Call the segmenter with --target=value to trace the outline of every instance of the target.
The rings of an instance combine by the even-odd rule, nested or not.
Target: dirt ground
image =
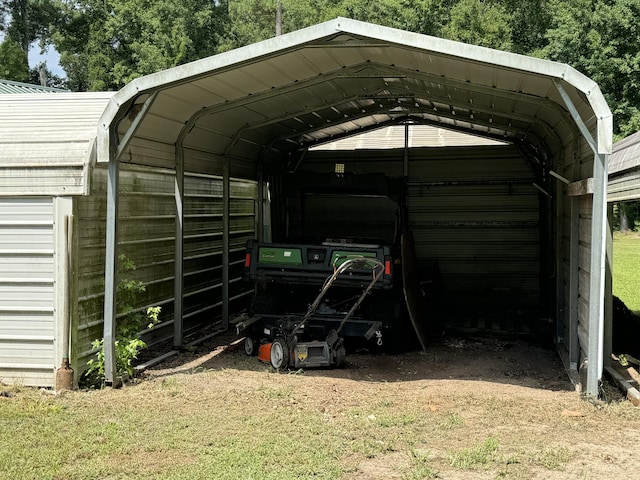
[[[369,404],[371,395],[380,396],[387,404],[415,412],[442,414],[441,418],[459,419],[462,426],[455,434],[426,435],[415,451],[428,451],[431,459],[438,468],[421,475],[416,474],[415,457],[405,451],[390,451],[357,461],[350,478],[365,480],[388,478],[483,478],[596,479],[619,476],[626,478],[636,470],[640,457],[640,410],[624,400],[618,390],[607,383],[604,387],[605,401],[594,404],[579,398],[553,348],[532,345],[527,341],[477,337],[453,337],[431,345],[427,352],[414,352],[396,355],[349,353],[345,368],[304,371],[295,375],[270,372],[269,380],[280,387],[296,389],[292,399],[300,408],[323,412],[329,421],[337,420],[355,406]],[[197,351],[181,354],[147,370],[144,375],[152,381],[173,376],[215,371],[233,372],[233,388],[249,391],[264,388],[265,374],[270,367],[244,354],[241,343],[232,334],[223,334],[199,345]],[[472,439],[498,438],[503,458],[495,464],[465,469],[455,468],[450,454],[452,450],[465,448]],[[508,456],[519,459],[511,466]]]

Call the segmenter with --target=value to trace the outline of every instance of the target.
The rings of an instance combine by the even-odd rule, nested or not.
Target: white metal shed
[[[0,95],[0,367],[0,382],[54,387],[55,370],[63,357],[62,344],[64,319],[72,289],[67,255],[69,235],[69,219],[73,216],[74,198],[89,194],[93,149],[97,121],[113,93],[48,93],[44,95],[33,88],[30,93]]]

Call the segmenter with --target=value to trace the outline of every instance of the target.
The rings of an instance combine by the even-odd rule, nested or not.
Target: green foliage
[[[611,108],[614,115],[614,132],[620,138],[637,131],[640,124],[640,3],[635,0],[550,0],[551,25],[546,34],[548,45],[542,49],[541,54],[548,58],[568,63],[594,80],[598,84]]]
[[[32,43],[37,40],[43,40],[47,38],[49,25],[56,16],[56,10],[53,3],[49,0],[2,0],[0,3],[0,31],[4,31],[8,38],[18,43],[23,52],[28,53],[29,48]]]
[[[363,0],[308,0],[304,1],[282,0],[283,15],[282,22],[282,33],[290,32],[338,17],[344,17],[431,35],[439,35],[443,24],[447,18],[452,0],[380,0],[374,3]],[[276,0],[234,0],[229,3],[229,15],[225,38],[219,50],[228,50],[260,41],[275,36]]]
[[[129,377],[133,376],[133,362],[146,344],[139,336],[140,331],[145,328],[149,329],[160,322],[159,315],[162,308],[158,306],[150,307],[143,311],[135,307],[140,301],[141,295],[147,290],[143,282],[127,278],[120,278],[117,285],[116,294],[116,302],[118,317],[116,324],[115,355],[116,372],[118,376]],[[103,384],[105,376],[105,362],[104,339],[97,339],[92,342],[93,349],[98,351],[95,359],[90,359],[87,363],[89,367],[86,374],[90,384],[98,386]],[[123,254],[118,257],[118,275],[129,273],[136,270],[136,264]]]
[[[613,229],[621,231],[631,231],[636,230],[637,224],[640,223],[640,202],[634,201],[622,202],[614,204],[613,213]]]
[[[29,78],[29,71],[27,59],[27,56],[18,43],[10,39],[5,39],[0,45],[0,78],[13,81],[23,82],[27,82]]]
[[[69,76],[71,85],[80,90],[107,90],[120,88],[135,78],[214,54],[222,27],[221,22],[226,12],[224,5],[204,0],[186,0],[181,2],[141,0],[113,0],[108,2],[89,0],[78,2],[67,0],[56,0],[60,17],[52,29],[51,40],[61,55],[60,62]]]
[[[38,64],[33,68],[29,70],[29,76],[28,83],[34,84],[38,85],[41,84],[40,71],[41,67],[45,69],[46,77],[46,86],[55,88],[66,89],[67,87],[66,80],[56,75],[53,75],[51,71],[46,67],[46,63],[44,62]]]
[[[510,22],[512,18],[502,2],[498,2],[474,0],[461,0],[452,7],[450,20],[443,30],[444,37],[467,43],[508,51],[512,50],[512,34]]]

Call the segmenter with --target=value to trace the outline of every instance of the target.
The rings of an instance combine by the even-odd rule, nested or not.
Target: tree
[[[28,83],[34,84],[38,84],[42,85],[41,81],[43,72],[46,79],[44,86],[55,88],[64,89],[68,89],[66,79],[65,79],[53,74],[47,67],[45,62],[41,62],[33,68],[29,70],[29,76]]]
[[[49,0],[0,0],[0,15],[2,19],[0,30],[4,31],[7,37],[18,43],[23,51],[28,54],[29,49],[34,41],[46,39],[48,36],[49,27],[50,23],[54,21],[56,13],[53,3]]]
[[[5,39],[0,45],[0,78],[21,82],[27,82],[29,79],[29,68],[26,54],[23,51],[18,43],[10,39]]]
[[[513,45],[511,23],[511,17],[502,2],[498,2],[475,0],[461,0],[451,8],[450,21],[443,27],[443,35],[448,38],[463,42],[501,50],[512,51]]]
[[[56,0],[60,19],[52,30],[51,41],[61,54],[61,63],[68,75],[70,87],[77,90],[103,90],[118,89],[137,77],[181,64],[216,53],[221,22],[226,12],[226,3],[206,0],[187,0],[180,2],[169,0],[86,0],[79,2],[68,0]]]
[[[614,132],[618,138],[622,138],[640,129],[640,35],[640,2],[633,0],[550,0],[549,5],[551,13],[552,23],[546,34],[548,45],[541,50],[541,54],[548,58],[567,63],[578,69],[598,83],[614,114]]]
[[[282,30],[284,34],[338,17],[344,17],[431,35],[439,35],[443,24],[448,17],[448,11],[454,0],[379,0],[375,2],[363,0],[282,0],[283,11]],[[254,43],[275,36],[276,0],[234,0],[229,3],[229,20],[222,49],[226,50]]]
[[[512,52],[521,54],[530,55],[544,47],[547,42],[545,36],[547,28],[551,21],[551,15],[549,10],[546,6],[547,0],[508,0],[505,2],[507,10],[510,12],[510,20],[512,43]]]

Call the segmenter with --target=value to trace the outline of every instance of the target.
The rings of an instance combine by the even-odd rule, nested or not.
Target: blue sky
[[[28,59],[30,68],[32,68],[39,63],[44,61],[47,65],[47,67],[53,75],[56,75],[62,78],[66,76],[64,71],[59,64],[59,54],[53,47],[49,47],[42,55],[40,52],[40,47],[35,43],[33,43],[29,52]]]

